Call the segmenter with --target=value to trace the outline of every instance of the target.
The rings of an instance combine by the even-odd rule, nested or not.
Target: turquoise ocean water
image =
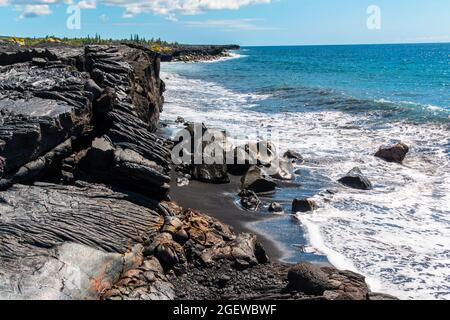
[[[279,152],[293,149],[305,155],[306,163],[299,168],[302,174],[296,178],[296,184],[279,188],[271,200],[282,202],[287,212],[294,197],[312,197],[319,203],[319,209],[312,214],[277,216],[253,227],[273,237],[284,248],[287,262],[295,262],[301,259],[330,262],[338,267],[354,270],[366,275],[373,289],[394,294],[403,298],[450,299],[450,54],[450,44],[423,44],[418,45],[307,46],[297,47],[251,47],[235,52],[232,58],[210,63],[172,63],[163,65],[162,78],[167,82],[166,103],[162,119],[173,120],[179,115],[193,121],[203,121],[212,127],[223,128],[234,134],[253,134],[256,128],[277,133]],[[373,156],[380,145],[403,141],[411,146],[411,151],[403,165],[386,163]],[[374,184],[374,191],[364,192],[346,189],[335,182],[341,175],[358,165]]]

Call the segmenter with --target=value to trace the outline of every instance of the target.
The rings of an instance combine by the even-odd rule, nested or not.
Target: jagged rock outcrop
[[[162,223],[162,216],[165,211],[156,203],[134,195],[115,192],[105,187],[90,185],[78,187],[39,183],[34,186],[16,185],[0,194],[1,209],[0,220],[0,285],[2,298],[48,298],[59,299],[64,298],[81,299],[98,297],[101,291],[91,286],[87,287],[83,279],[85,274],[98,281],[102,288],[115,283],[121,275],[124,255],[134,246],[149,240],[156,234]],[[72,280],[82,282],[72,284],[72,290],[67,291],[65,286],[57,286],[73,276],[79,277]],[[61,272],[60,267],[72,268]],[[82,255],[88,255],[85,260],[80,261]],[[75,272],[83,274],[71,274]]]
[[[178,45],[172,47],[170,51],[162,54],[163,61],[195,61],[216,59],[222,56],[226,56],[228,51],[233,50],[240,50],[240,46],[235,45]]]
[[[187,298],[262,299],[292,299],[389,298],[366,290],[364,279],[359,275],[321,268],[336,288],[308,296],[304,285],[289,289],[287,280],[288,266],[270,263],[265,251],[254,235],[233,233],[229,227],[210,217],[167,201],[169,189],[169,144],[154,133],[162,108],[164,84],[159,78],[159,55],[143,47],[127,45],[73,47],[59,44],[30,48],[0,44],[0,299],[128,299],[139,300]],[[243,179],[243,187],[260,192],[273,190],[276,185],[261,167],[253,167]],[[259,166],[276,157],[273,147],[263,141],[260,146],[267,147],[269,154],[265,155],[258,150],[253,154]],[[228,178],[228,171],[223,167],[206,180]],[[286,169],[279,177],[285,178]]]
[[[166,198],[169,188],[169,150],[164,146],[164,142],[154,134],[162,108],[164,84],[159,78],[160,57],[155,53],[142,47],[132,47],[127,45],[74,47],[58,45],[52,47],[23,49],[9,46],[0,49],[0,156],[3,160],[0,188],[4,190],[16,183],[27,183],[40,179],[72,183],[78,179],[105,183],[158,198]],[[92,152],[92,140],[103,135],[110,141],[114,156],[112,162],[104,164],[102,170],[91,170],[93,166],[84,166],[79,164],[94,162],[98,153]],[[88,159],[93,153],[95,159]]]
[[[169,152],[161,139],[154,134],[162,108],[164,84],[159,78],[159,56],[149,50],[125,45],[76,47],[62,45],[28,48],[8,44],[0,47],[0,187],[2,191],[0,195],[0,290],[2,298],[73,299],[97,299],[102,291],[114,285],[126,270],[142,265],[142,248],[131,249],[151,240],[167,212],[156,200],[166,197],[169,190]],[[119,193],[92,183],[101,183],[123,190]],[[54,183],[37,183],[37,181],[50,181]],[[71,186],[56,183],[77,184]]]
[[[20,168],[46,154],[72,136],[80,134],[84,127],[89,124],[91,116],[91,105],[90,94],[83,89],[89,75],[83,72],[76,71],[71,67],[60,63],[53,65],[41,67],[33,66],[31,61],[17,64],[0,67],[0,156],[5,159],[4,179],[13,178],[15,172]]]

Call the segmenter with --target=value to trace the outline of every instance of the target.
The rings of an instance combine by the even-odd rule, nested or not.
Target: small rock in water
[[[284,210],[281,204],[274,202],[269,205],[269,212],[271,212],[282,213]]]
[[[356,189],[365,190],[370,190],[374,188],[368,178],[364,176],[360,169],[357,167],[355,167],[345,176],[337,181],[341,182],[340,183],[348,187]]]
[[[175,121],[177,123],[185,123],[186,122],[184,118],[179,116]]]
[[[399,143],[395,145],[390,147],[381,147],[379,150],[375,155],[377,157],[385,160],[386,161],[391,162],[402,163],[410,149],[409,148],[406,144],[402,143]]]
[[[301,162],[304,162],[304,160],[303,156],[299,153],[292,150],[288,150],[284,155],[283,157],[287,159],[294,160]]]
[[[239,195],[241,198],[241,205],[246,209],[252,211],[256,211],[258,210],[261,203],[260,199],[258,197],[255,193],[255,192],[248,190],[243,190]]]
[[[312,200],[308,199],[294,199],[293,202],[292,207],[292,211],[293,213],[302,212],[302,213],[314,211],[317,207],[316,203]]]

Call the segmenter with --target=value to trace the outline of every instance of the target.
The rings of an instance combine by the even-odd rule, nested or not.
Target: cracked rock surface
[[[371,293],[362,276],[332,268],[320,268],[302,264],[294,267],[270,262],[254,234],[234,234],[229,226],[197,211],[178,206],[169,199],[170,143],[155,133],[163,103],[164,82],[159,78],[161,56],[146,48],[134,45],[117,45],[74,47],[62,44],[42,45],[31,48],[0,42],[0,299],[97,299],[120,300],[187,299],[389,299],[393,297]],[[217,171],[220,177],[227,172]]]

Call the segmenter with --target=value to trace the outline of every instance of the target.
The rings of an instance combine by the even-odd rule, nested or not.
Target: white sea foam
[[[221,57],[213,60],[205,61],[201,62],[204,63],[213,63],[222,61],[226,61],[230,60],[244,58],[248,56],[240,54],[231,51],[227,53],[227,56]]]
[[[204,122],[213,127],[225,128],[233,134],[252,133],[257,126],[280,131],[280,148],[298,150],[309,161],[307,165],[334,181],[354,167],[359,166],[372,182],[375,190],[368,192],[361,192],[345,188],[336,183],[329,182],[323,187],[337,189],[337,195],[316,196],[321,208],[311,215],[300,215],[299,219],[307,230],[311,244],[316,250],[327,255],[331,263],[340,268],[356,271],[367,276],[372,289],[393,294],[402,298],[450,299],[450,165],[449,154],[450,136],[447,128],[437,124],[416,125],[404,122],[389,123],[370,128],[374,120],[364,115],[354,115],[340,111],[263,113],[252,107],[269,96],[263,95],[236,93],[215,83],[185,78],[172,73],[163,73],[162,77],[167,84],[165,112],[161,116],[168,120],[175,120],[178,115],[189,121]],[[403,165],[388,163],[374,157],[374,153],[381,145],[400,140],[413,147]]]
[[[180,61],[172,62],[170,63],[174,65],[179,64],[186,64],[203,63],[207,64],[208,63],[215,63],[220,62],[237,59],[244,58],[248,56],[241,54],[239,54],[233,51],[228,51],[230,52],[227,52],[226,56],[222,56],[214,59],[209,60],[191,61]]]
[[[384,99],[376,99],[375,102],[384,103],[395,104],[399,103],[404,105],[408,105],[412,107],[415,107],[420,106],[427,109],[431,111],[444,111],[448,110],[449,107],[440,106],[429,104],[425,104],[425,105],[417,103],[418,102],[407,101],[403,100],[399,101],[395,101]]]

